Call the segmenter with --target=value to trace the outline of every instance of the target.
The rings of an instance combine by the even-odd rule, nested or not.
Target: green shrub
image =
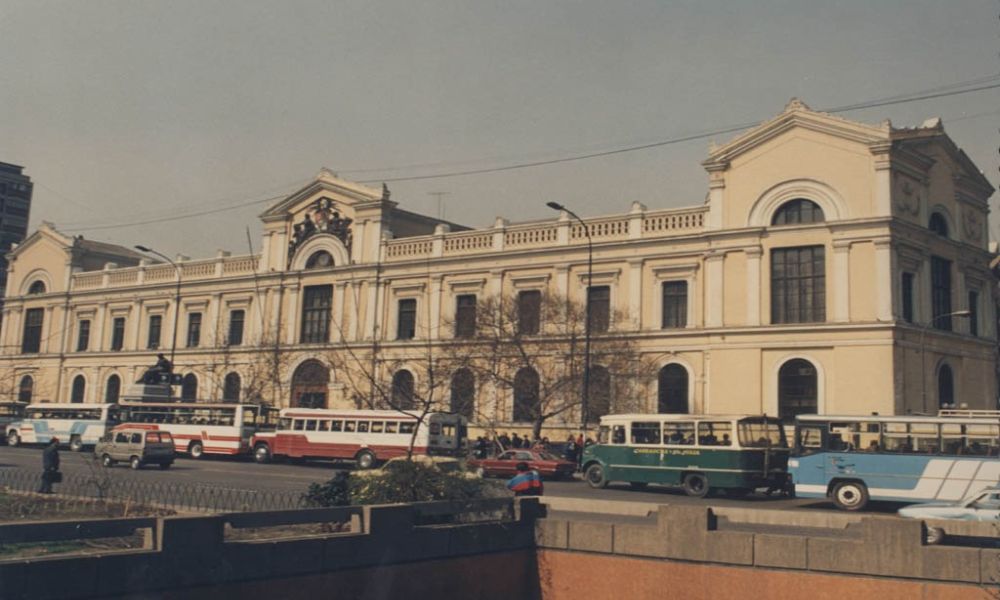
[[[409,503],[413,502],[455,500],[460,501],[509,496],[510,494],[502,483],[471,476],[465,472],[443,472],[434,466],[417,462],[402,461],[394,464],[392,469],[351,475],[341,472],[325,484],[312,484],[303,499],[311,506],[341,506],[345,505]]]

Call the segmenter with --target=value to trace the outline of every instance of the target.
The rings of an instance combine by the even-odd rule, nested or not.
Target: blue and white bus
[[[24,411],[28,405],[27,403],[14,401],[15,402],[0,402],[0,438],[5,439],[10,424],[23,419]]]
[[[53,404],[32,404],[25,408],[23,418],[8,425],[6,432],[8,445],[13,447],[22,444],[46,444],[54,437],[58,438],[61,444],[68,445],[71,450],[80,451],[86,446],[93,446],[105,433],[119,423],[118,404]]]
[[[859,416],[802,415],[796,418],[794,453],[789,465],[796,496],[808,498],[829,498],[841,509],[853,511],[864,509],[869,500],[878,500],[913,503],[958,500],[983,488],[997,485],[1000,480],[1000,419],[979,417]]]

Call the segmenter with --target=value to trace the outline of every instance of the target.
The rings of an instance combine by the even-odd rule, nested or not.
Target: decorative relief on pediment
[[[982,239],[983,228],[982,224],[982,220],[979,214],[973,209],[966,208],[963,211],[962,225],[965,238],[968,242],[980,243]]]
[[[922,195],[918,186],[909,178],[897,172],[894,175],[894,195],[896,208],[902,213],[917,216],[920,214],[920,210],[922,199]]]
[[[304,213],[301,222],[294,223],[292,235],[288,245],[288,262],[290,263],[297,249],[304,243],[315,235],[324,234],[332,235],[341,241],[349,252],[352,244],[352,231],[350,227],[353,221],[340,213],[332,199],[323,196],[309,206]]]

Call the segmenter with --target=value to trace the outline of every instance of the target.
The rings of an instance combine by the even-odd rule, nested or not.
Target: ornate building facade
[[[625,212],[586,220],[586,228],[564,212],[551,220],[515,224],[499,217],[492,227],[472,230],[400,209],[387,192],[343,180],[328,171],[262,214],[263,242],[260,254],[157,263],[127,249],[66,236],[46,223],[10,254],[0,364],[8,393],[33,401],[115,401],[157,353],[175,350],[176,371],[184,375],[181,396],[213,400],[258,397],[282,405],[351,406],[349,387],[327,358],[334,352],[373,346],[402,366],[384,376],[403,388],[424,386],[419,357],[428,343],[448,343],[485,297],[504,294],[524,302],[528,312],[541,294],[558,294],[616,316],[607,327],[631,340],[656,371],[633,390],[642,409],[704,413],[882,413],[935,412],[942,404],[994,409],[997,399],[995,282],[989,268],[987,217],[992,185],[933,119],[914,129],[864,124],[813,111],[794,99],[781,114],[712,151],[703,163],[709,177],[706,203],[680,209],[651,209],[635,201]],[[517,425],[513,390],[486,389],[462,374],[461,392],[506,424]],[[281,389],[269,398],[251,385],[268,355]],[[593,244],[593,276],[588,282],[588,232]]]

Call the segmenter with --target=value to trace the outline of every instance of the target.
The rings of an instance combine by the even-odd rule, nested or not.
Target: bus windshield
[[[738,428],[740,445],[744,447],[756,448],[771,447],[788,447],[783,429],[778,421],[744,419],[739,422]]]

